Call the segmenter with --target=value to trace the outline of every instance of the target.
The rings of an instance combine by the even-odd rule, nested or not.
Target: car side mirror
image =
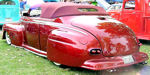
[[[23,13],[23,16],[31,16],[27,13]]]

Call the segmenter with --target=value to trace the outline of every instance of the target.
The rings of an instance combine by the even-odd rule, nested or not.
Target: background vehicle
[[[61,0],[59,0],[43,0],[46,2],[57,2]]]
[[[51,2],[53,3],[47,3],[40,5],[40,6],[37,10],[39,11],[36,16],[35,12],[32,16],[32,9],[30,13],[23,13],[24,17],[21,18],[20,22],[16,23],[12,23],[4,24],[3,29],[3,39],[7,38],[6,39],[7,43],[10,44],[23,47],[36,54],[46,57],[50,60],[64,65],[75,67],[80,67],[93,70],[99,70],[110,69],[120,67],[128,66],[133,64],[137,64],[144,61],[148,60],[148,56],[144,53],[139,51],[140,44],[138,40],[133,32],[129,27],[114,19],[108,16],[108,15],[103,8],[91,5],[87,5],[70,3],[66,3],[60,2],[56,3]],[[41,6],[41,14],[39,15],[40,11],[39,10]]]
[[[96,1],[98,4],[98,6],[102,7],[106,10],[107,9],[111,6],[108,2],[105,1],[107,0],[96,0]]]
[[[19,12],[20,14],[19,6],[19,0],[0,0],[0,25],[2,25],[7,22],[15,22],[19,21],[20,17],[20,16]]]
[[[113,4],[109,6],[106,10],[107,12],[112,11],[110,12],[116,11],[122,9],[122,3],[118,3],[120,4]]]
[[[107,2],[111,4],[117,2],[121,2],[122,4],[123,0],[106,0]]]
[[[139,39],[150,40],[150,24],[149,26],[150,22],[150,0],[124,0],[123,4],[123,8],[115,11],[108,11],[109,14],[114,18],[124,23],[130,27],[135,33]]]

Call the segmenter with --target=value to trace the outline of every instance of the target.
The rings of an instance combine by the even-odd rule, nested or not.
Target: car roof
[[[41,10],[42,8],[41,15],[40,17],[43,18],[55,18],[63,16],[79,15],[108,15],[104,9],[103,8],[92,5],[79,4],[67,2],[48,2],[50,3],[45,3],[41,5]],[[96,12],[90,12],[92,11],[88,12],[85,12],[77,10],[80,9],[85,9],[83,8],[87,9],[91,8],[89,9],[96,9]]]

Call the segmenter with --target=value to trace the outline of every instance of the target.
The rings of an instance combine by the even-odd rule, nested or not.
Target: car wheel
[[[11,44],[11,40],[10,37],[6,31],[5,35],[7,44],[11,45],[9,44]]]
[[[61,64],[54,62],[52,62],[54,65],[58,66],[62,65]]]

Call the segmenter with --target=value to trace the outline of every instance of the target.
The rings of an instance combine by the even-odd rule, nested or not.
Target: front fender
[[[10,24],[4,24],[3,29],[3,39],[5,39],[5,33],[7,32],[10,37],[11,41],[11,43],[17,46],[22,46],[23,42],[23,35],[24,27],[18,23],[14,23]]]

